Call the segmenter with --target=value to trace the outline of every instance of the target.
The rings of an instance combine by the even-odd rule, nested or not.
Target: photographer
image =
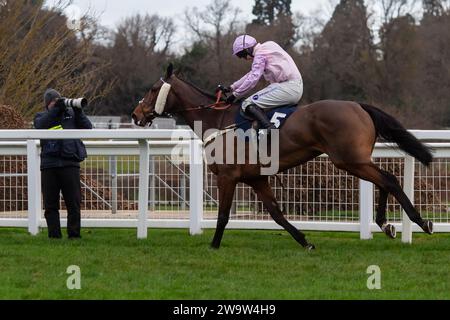
[[[80,164],[87,156],[86,150],[82,141],[78,139],[69,140],[41,140],[41,165],[42,187],[45,211],[45,217],[47,222],[49,238],[62,238],[60,222],[59,204],[61,191],[68,211],[67,231],[69,239],[75,239],[80,238],[81,218],[80,212],[81,202]],[[59,130],[70,129],[92,129],[92,124],[81,109],[88,103],[85,99],[72,100],[64,99],[55,89],[48,89],[44,95],[44,100],[46,111],[37,114],[34,120],[34,128],[39,129],[53,130],[56,137]]]

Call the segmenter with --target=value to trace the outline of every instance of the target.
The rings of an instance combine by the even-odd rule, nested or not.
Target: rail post
[[[186,211],[186,199],[187,201],[186,193],[187,195],[186,188],[187,188],[186,183],[186,177],[183,175],[182,174],[179,178],[179,182],[181,201],[181,211]]]
[[[363,240],[368,240],[374,238],[371,231],[371,227],[373,220],[373,184],[367,181],[360,179],[360,238]]]
[[[146,139],[139,139],[140,162],[139,169],[139,207],[137,231],[137,235],[138,239],[146,239],[148,231],[147,228],[147,220],[149,193],[149,147],[148,143]]]
[[[233,200],[230,212],[230,215],[233,216],[237,214],[237,209],[236,194],[235,195],[235,196]]]
[[[190,143],[190,198],[189,202],[190,214],[190,235],[197,235],[202,234],[201,224],[203,219],[203,154],[202,143],[200,140],[196,140],[192,139]]]
[[[410,200],[414,206],[414,175],[415,159],[411,156],[407,155],[405,158],[404,173],[404,191]],[[405,211],[403,211],[402,228],[402,243],[412,243],[412,223]]]
[[[150,210],[152,211],[156,211],[156,182],[155,177],[156,173],[155,168],[155,158],[152,154],[152,156],[150,156],[149,171],[150,187],[149,185],[150,196],[149,194]]]
[[[28,230],[30,234],[35,236],[39,233],[39,229],[42,211],[41,206],[40,160],[39,156],[38,147],[38,140],[27,140],[27,173],[28,195]]]
[[[110,168],[111,188],[111,206],[112,214],[117,214],[118,204],[118,189],[117,191],[118,186],[118,182],[117,161],[117,156],[111,156],[110,159]]]

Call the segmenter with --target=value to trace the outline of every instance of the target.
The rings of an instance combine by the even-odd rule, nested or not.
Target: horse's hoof
[[[308,251],[313,251],[317,248],[312,244],[309,244],[304,248]]]
[[[220,245],[211,244],[210,247],[210,249],[215,250],[219,250],[220,249]]]
[[[423,231],[428,234],[431,235],[434,233],[433,228],[433,222],[428,220],[425,220],[422,227]]]
[[[392,239],[395,239],[396,237],[396,230],[394,226],[390,224],[389,224],[385,226],[384,230],[383,230],[386,235]]]

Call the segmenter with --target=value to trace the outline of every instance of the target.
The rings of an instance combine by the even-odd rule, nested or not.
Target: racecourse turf
[[[148,240],[136,240],[136,229],[82,229],[83,239],[78,241],[46,239],[45,229],[38,237],[29,236],[25,229],[0,228],[0,299],[151,299],[155,300],[176,299],[224,299],[228,300],[241,299],[287,300],[308,299],[450,299],[450,234],[439,234],[432,236],[415,233],[413,245],[402,244],[400,240],[391,240],[381,234],[375,234],[374,239],[369,241],[361,241],[356,233],[307,232],[308,239],[318,247],[315,252],[306,252],[287,233],[279,231],[226,230],[221,250],[210,249],[209,245],[214,230],[206,230],[203,235],[191,237],[186,230],[149,230]],[[378,265],[381,270],[381,290],[371,290],[367,289],[367,268],[371,265]],[[79,265],[81,273],[81,290],[69,290],[65,284],[69,276],[66,272],[70,265]]]

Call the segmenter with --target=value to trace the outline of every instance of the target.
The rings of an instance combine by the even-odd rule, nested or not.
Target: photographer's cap
[[[44,98],[44,102],[46,109],[50,103],[54,100],[60,98],[61,98],[61,94],[57,91],[53,89],[50,88],[45,91]]]

